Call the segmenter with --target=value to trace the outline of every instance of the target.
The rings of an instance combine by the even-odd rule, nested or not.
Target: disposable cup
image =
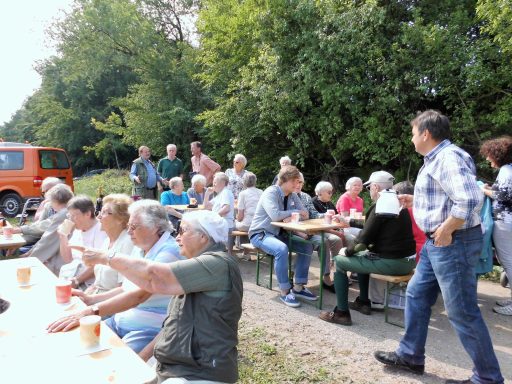
[[[351,208],[350,211],[350,218],[355,218],[356,210],[355,208]]]
[[[59,280],[55,286],[56,290],[56,302],[59,304],[64,304],[70,302],[71,298],[71,295],[72,285],[71,281],[65,280]]]
[[[291,222],[294,223],[298,223],[300,220],[300,213],[298,212],[292,212],[291,217]]]
[[[79,320],[80,326],[80,339],[83,346],[87,347],[91,347],[95,346],[99,344],[101,328],[101,317],[96,315],[92,315],[83,317]]]
[[[75,224],[70,220],[69,219],[65,219],[60,226],[60,230],[64,235],[68,235],[71,233],[74,228]]]
[[[327,224],[331,224],[332,222],[333,215],[328,212],[324,215],[324,222]]]
[[[3,230],[3,232],[5,239],[11,239],[13,235],[13,228],[11,227],[4,227]]]
[[[31,267],[29,266],[21,266],[17,268],[17,278],[18,284],[23,285],[27,285],[30,283],[31,275]]]
[[[197,199],[195,198],[190,198],[190,204],[193,205],[197,205]]]

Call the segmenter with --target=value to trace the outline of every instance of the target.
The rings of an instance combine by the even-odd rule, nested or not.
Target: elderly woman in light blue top
[[[235,199],[238,199],[239,193],[244,189],[244,185],[243,178],[247,171],[246,172],[245,168],[247,164],[247,160],[245,156],[241,154],[235,154],[233,162],[233,168],[226,169],[225,173],[229,180],[227,188],[232,192]]]
[[[73,294],[81,297],[88,307],[80,311],[55,321],[48,326],[48,332],[67,331],[79,325],[79,319],[84,316],[95,314],[105,317],[110,316],[106,321],[107,325],[131,348],[146,360],[151,358],[154,340],[161,328],[171,296],[167,295],[153,294],[138,287],[125,278],[122,286],[101,294],[93,295],[87,295],[80,291],[74,290]],[[151,200],[142,200],[134,203],[129,207],[130,218],[127,226],[129,234],[135,247],[130,257],[162,262],[167,264],[184,258],[180,255],[178,244],[170,234],[172,229],[168,221],[165,209],[158,202]],[[117,252],[113,252],[95,249],[86,249],[83,257],[102,257],[110,260],[116,256]]]
[[[207,181],[205,177],[201,174],[197,174],[192,177],[191,182],[191,188],[188,189],[187,194],[189,199],[195,198],[198,204],[203,204],[204,198],[206,191],[206,185]]]

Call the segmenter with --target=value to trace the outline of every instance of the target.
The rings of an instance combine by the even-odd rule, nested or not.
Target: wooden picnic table
[[[330,224],[326,223],[323,218],[321,219],[312,219],[296,222],[298,223],[286,222],[273,222],[270,224],[284,229],[289,232],[297,231],[299,232],[303,232],[309,235],[320,233],[321,239],[319,252],[320,254],[320,276],[319,293],[318,308],[322,310],[323,294],[323,286],[322,281],[324,273],[325,249],[325,241],[324,234],[326,230],[343,228],[342,224],[333,222]],[[289,240],[289,257],[291,257],[292,249],[292,239],[290,235]]]
[[[86,306],[78,297],[73,297],[69,305],[56,304],[54,283],[58,280],[37,258],[28,258],[0,261],[0,297],[10,302],[10,308],[0,316],[0,381],[6,383],[14,382],[31,383],[73,384],[108,383],[147,383],[155,378],[155,370],[144,362],[141,358],[126,345],[103,323],[101,327],[100,351],[93,352],[80,345],[79,327],[69,332],[53,333],[46,333],[46,325],[70,312]],[[21,287],[17,284],[16,272],[17,266],[22,265],[32,265],[32,285]]]

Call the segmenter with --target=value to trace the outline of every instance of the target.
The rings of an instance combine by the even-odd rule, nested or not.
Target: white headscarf
[[[201,227],[204,232],[216,243],[227,243],[228,237],[228,226],[226,221],[219,215],[215,212],[210,211],[206,210],[199,210],[185,213],[182,220],[188,222],[197,221]]]

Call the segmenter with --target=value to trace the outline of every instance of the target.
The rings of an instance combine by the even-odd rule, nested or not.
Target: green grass
[[[500,284],[500,276],[502,271],[503,273],[503,268],[500,266],[495,266],[497,265],[493,266],[493,270],[479,277],[479,279],[483,280],[487,280],[496,283]]]

